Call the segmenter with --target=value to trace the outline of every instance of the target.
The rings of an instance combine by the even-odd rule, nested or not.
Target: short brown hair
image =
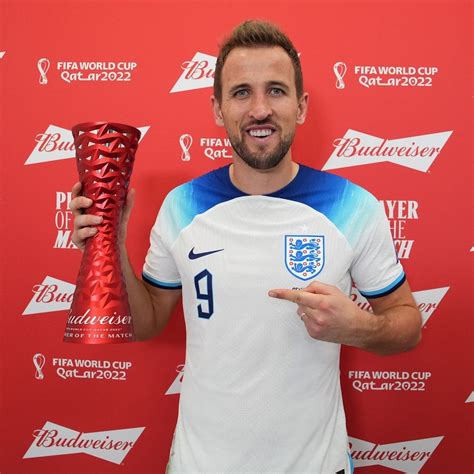
[[[222,84],[221,82],[222,70],[227,57],[232,49],[240,47],[248,48],[257,47],[269,47],[278,46],[284,49],[290,58],[294,67],[295,77],[295,85],[298,98],[302,97],[303,91],[303,79],[300,61],[298,54],[290,39],[275,25],[266,21],[256,20],[248,20],[237,26],[221,46],[216,64],[214,80],[214,95],[219,103],[222,98]]]

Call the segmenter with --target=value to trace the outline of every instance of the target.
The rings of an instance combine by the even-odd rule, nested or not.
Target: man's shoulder
[[[229,165],[223,167],[217,168],[199,176],[193,178],[177,186],[170,191],[169,194],[179,194],[187,190],[194,188],[200,188],[203,190],[207,189],[210,191],[217,188],[218,189],[224,188],[226,185],[226,175],[228,175],[228,171]]]
[[[363,196],[365,200],[372,201],[377,201],[377,199],[370,191],[358,184],[344,177],[328,172],[320,170],[304,165],[300,165],[302,174],[301,185],[309,194],[323,196],[325,200],[348,200],[356,194],[359,198]]]
[[[380,204],[373,194],[364,188],[343,177],[305,166],[302,166],[299,179],[293,186],[291,199],[306,205],[323,215],[330,221],[351,241],[361,233],[364,227],[371,228],[371,223],[375,222],[380,216]]]
[[[193,216],[205,212],[216,205],[234,198],[238,196],[238,191],[231,185],[228,172],[229,166],[224,166],[192,179],[174,188],[169,192],[164,201],[162,207],[172,213],[185,213]]]

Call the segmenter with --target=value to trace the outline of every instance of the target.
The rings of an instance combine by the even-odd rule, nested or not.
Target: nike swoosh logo
[[[192,260],[196,259],[209,255],[225,250],[223,249],[219,249],[205,252],[197,253],[194,252],[194,246],[190,251],[188,255],[188,258]]]

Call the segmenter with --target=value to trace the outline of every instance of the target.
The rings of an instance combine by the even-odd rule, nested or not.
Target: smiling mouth
[[[246,129],[246,133],[252,137],[255,138],[262,138],[260,139],[266,138],[272,135],[276,131],[275,128],[268,126],[267,127],[263,126],[263,127],[254,128],[250,128]]]

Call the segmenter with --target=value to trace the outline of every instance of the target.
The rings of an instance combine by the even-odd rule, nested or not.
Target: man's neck
[[[299,169],[299,165],[290,159],[284,159],[274,168],[267,170],[260,170],[252,168],[240,159],[236,158],[230,168],[230,178],[233,185],[246,194],[255,195],[269,194],[275,192],[284,187],[294,179]]]

